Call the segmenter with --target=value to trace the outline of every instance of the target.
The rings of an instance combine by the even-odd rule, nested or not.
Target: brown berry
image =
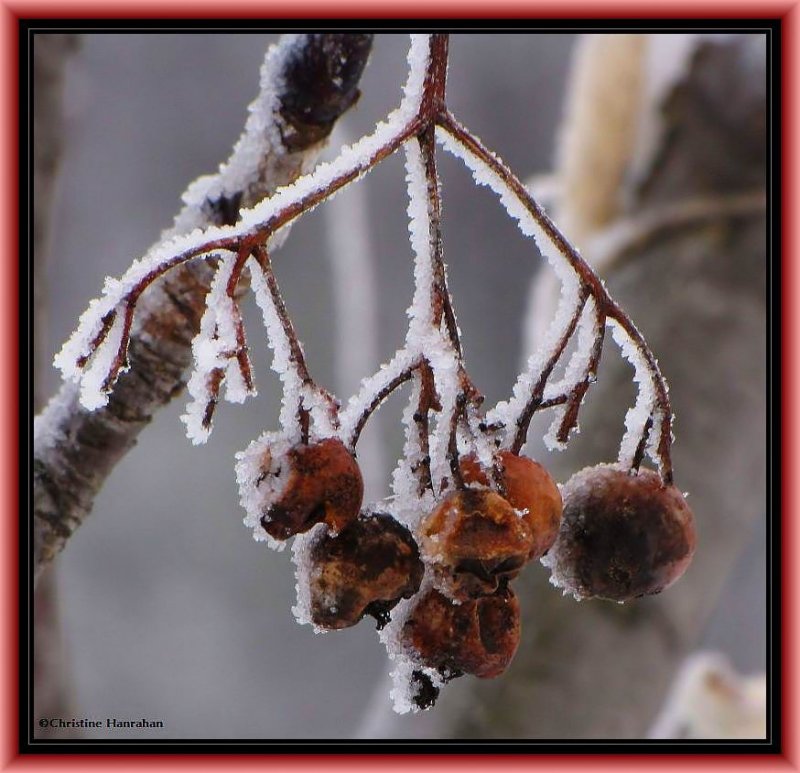
[[[519,644],[520,634],[520,614],[519,603],[514,593],[506,586],[496,593],[457,604],[434,589],[423,595],[405,623],[401,635],[404,645],[414,652],[424,666],[436,669],[447,679],[465,673],[484,678],[492,678],[501,674],[511,662]]]
[[[636,475],[617,465],[600,465],[581,470],[564,485],[564,516],[557,541],[544,561],[553,570],[553,582],[579,598],[598,597],[622,602],[643,595],[659,593],[682,575],[690,562],[696,543],[694,518],[682,495],[674,485],[664,485],[656,471],[642,469]]]
[[[363,481],[359,467],[354,457],[339,439],[327,438],[315,443],[296,445],[289,450],[281,463],[289,466],[287,481],[277,499],[273,500],[261,515],[261,525],[270,536],[278,540],[285,540],[294,535],[305,532],[321,521],[337,532],[358,517],[363,497]],[[267,450],[262,465],[263,469],[268,470],[275,464]]]
[[[533,543],[533,536],[527,523],[502,496],[493,491],[467,489],[450,494],[420,525],[421,544],[425,554],[433,563],[437,587],[455,600],[462,600],[495,592],[501,583],[516,576],[526,562]]]
[[[310,616],[316,626],[331,629],[339,629],[355,625],[366,613],[376,617],[379,629],[388,622],[390,610],[403,598],[410,598],[419,588],[424,569],[417,546],[410,532],[390,515],[381,513],[361,516],[336,534],[324,534],[312,547],[310,556],[311,570],[306,574],[310,587]]]
[[[562,499],[557,485],[545,467],[528,457],[518,455],[508,451],[500,451],[499,456],[503,494],[508,501],[516,510],[525,511],[525,518],[531,528],[534,538],[534,543],[529,556],[530,560],[539,558],[550,549],[558,534],[562,513]],[[461,464],[462,473],[466,483],[477,483],[488,486],[490,482],[485,470],[481,468],[475,455],[462,457]]]

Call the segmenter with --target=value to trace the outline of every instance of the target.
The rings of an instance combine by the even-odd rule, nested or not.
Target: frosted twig
[[[576,305],[567,325],[551,354],[539,373],[528,399],[516,420],[514,436],[510,448],[513,453],[519,453],[526,440],[528,429],[533,416],[541,406],[547,381],[564,352],[575,330],[588,297],[588,291],[584,288],[580,293]]]
[[[361,432],[372,414],[388,396],[392,394],[397,388],[408,381],[412,376],[415,370],[420,367],[422,361],[415,361],[388,380],[376,391],[372,395],[360,414],[353,428],[349,433],[346,445],[353,450],[358,442]]]
[[[432,475],[430,443],[430,411],[441,411],[441,402],[436,391],[434,376],[433,372],[427,360],[423,360],[415,375],[418,380],[419,388],[417,407],[412,417],[417,428],[420,456],[412,470],[416,475],[419,481],[419,496],[427,489],[435,492]]]
[[[437,124],[443,132],[437,134],[447,148],[463,159],[473,170],[479,182],[488,185],[499,194],[511,216],[518,220],[523,233],[536,236],[540,247],[548,257],[555,260],[554,266],[560,273],[566,268],[577,277],[582,291],[590,293],[600,312],[609,319],[614,320],[621,330],[620,340],[628,342],[635,350],[652,382],[658,415],[657,427],[658,439],[655,449],[662,481],[672,483],[672,466],[670,453],[672,416],[667,387],[654,356],[635,325],[608,293],[600,279],[563,235],[510,169],[447,111],[443,111],[437,118]],[[513,446],[519,444],[519,432],[514,437]],[[561,270],[555,265],[560,262]],[[517,425],[516,415],[513,424]]]
[[[577,379],[568,391],[563,394],[566,405],[561,421],[556,433],[556,440],[561,443],[566,443],[570,433],[577,424],[580,405],[589,387],[595,380],[604,342],[605,318],[603,314],[594,309],[593,316],[594,325],[593,332],[593,342],[589,351],[589,356],[584,368]]]

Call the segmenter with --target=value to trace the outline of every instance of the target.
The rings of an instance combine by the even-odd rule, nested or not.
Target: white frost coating
[[[96,351],[83,370],[80,382],[80,401],[82,406],[90,411],[105,406],[108,402],[109,393],[104,390],[103,386],[119,350],[122,342],[124,323],[124,314],[120,312],[116,316],[103,344]]]
[[[412,681],[412,673],[416,670],[424,672],[438,688],[444,683],[436,670],[425,667],[418,657],[403,644],[402,637],[403,628],[411,614],[419,602],[432,587],[432,579],[427,569],[418,592],[414,597],[402,600],[393,608],[391,618],[387,624],[379,633],[379,638],[385,647],[389,658],[393,663],[391,674],[392,686],[390,696],[394,711],[400,714],[420,711],[413,700],[415,694]]]
[[[413,418],[417,408],[421,390],[421,382],[418,372],[412,377],[412,388],[409,401],[404,410],[402,421],[406,429],[403,452],[392,475],[392,488],[393,494],[392,513],[398,521],[408,527],[412,534],[416,533],[417,524],[424,514],[431,511],[435,504],[433,493],[427,488],[420,496],[418,476],[413,472],[421,462],[423,454],[416,425]]]
[[[511,189],[495,171],[443,129],[436,127],[436,137],[444,149],[463,161],[472,172],[476,184],[486,186],[496,193],[510,217],[516,221],[523,235],[533,237],[540,251],[563,281],[574,277],[574,272],[568,260],[564,257],[548,234],[542,229],[528,210]]]
[[[255,541],[265,541],[272,548],[281,552],[285,547],[286,543],[272,538],[264,529],[260,521],[262,514],[283,492],[290,475],[290,470],[286,460],[286,454],[295,443],[281,432],[266,432],[250,443],[245,451],[237,452],[235,470],[240,496],[240,502],[246,513],[243,523],[252,529]]]
[[[426,347],[426,351],[434,376],[435,386],[441,406],[441,411],[435,414],[435,426],[429,440],[431,463],[431,477],[437,492],[444,478],[449,479],[452,475],[448,454],[448,449],[452,418],[457,408],[457,398],[460,391],[458,359],[448,338],[443,333],[437,341],[434,337]],[[416,425],[412,425],[408,430],[416,432]]]
[[[412,345],[429,333],[432,323],[431,295],[433,284],[433,258],[430,234],[430,214],[428,204],[428,187],[420,146],[415,142],[409,142],[404,147],[406,158],[406,179],[409,202],[407,207],[409,236],[414,258],[414,294],[411,307],[407,311],[410,321],[407,339]]]
[[[421,152],[417,142],[405,145],[406,155],[406,177],[409,199],[408,209],[410,241],[414,255],[414,297],[407,313],[410,319],[403,356],[415,361],[424,358],[430,366],[441,409],[433,420],[434,425],[429,435],[429,447],[431,478],[437,490],[444,478],[451,476],[447,454],[451,419],[459,390],[459,360],[442,322],[434,326],[431,300],[434,283],[434,257],[430,226],[432,213],[429,208],[428,185]],[[428,512],[434,503],[433,493],[428,490],[420,497],[418,490],[418,478],[413,471],[421,462],[422,456],[417,427],[414,417],[420,394],[420,375],[415,373],[413,394],[403,416],[406,438],[403,456],[393,474],[394,505],[398,519],[414,532],[422,513]]]
[[[311,385],[303,385],[301,391],[301,398],[303,407],[310,412],[310,425],[309,436],[312,441],[324,438],[337,436],[338,428],[334,421],[335,415],[332,411],[331,397],[322,392],[319,388]]]
[[[50,450],[60,445],[65,439],[59,418],[67,413],[79,389],[77,384],[67,382],[62,389],[58,390],[39,414],[34,417],[33,430],[33,437],[37,458],[48,460]]]
[[[297,368],[291,357],[291,348],[272,298],[264,273],[257,261],[250,258],[247,263],[251,273],[251,285],[257,305],[261,310],[268,337],[269,344],[273,351],[272,369],[278,374],[283,386],[283,395],[280,416],[280,424],[285,433],[289,433],[296,443],[300,440],[300,431],[296,409],[299,404],[302,385],[302,380],[297,372]]]
[[[207,406],[213,397],[209,384],[212,371],[219,369],[223,371],[226,388],[226,399],[231,402],[242,402],[250,394],[242,377],[238,361],[233,354],[237,348],[235,321],[236,312],[233,300],[227,294],[227,285],[231,277],[236,259],[234,253],[226,253],[221,256],[206,299],[206,305],[198,333],[192,343],[194,369],[187,385],[190,400],[181,419],[186,426],[187,436],[194,445],[206,443],[211,431],[211,426],[203,427],[203,420]]]
[[[579,302],[580,283],[573,273],[562,279],[560,299],[555,316],[549,325],[547,333],[541,345],[529,358],[526,369],[518,378],[513,387],[511,399],[499,403],[490,411],[486,413],[488,423],[500,422],[508,429],[504,444],[507,448],[513,439],[517,421],[550,360],[553,356],[560,340],[566,335]]]
[[[639,441],[649,417],[653,414],[654,424],[650,435],[651,439],[656,437],[661,417],[655,414],[656,390],[652,375],[644,357],[625,331],[615,320],[609,320],[614,340],[618,345],[624,358],[630,362],[635,370],[633,379],[638,385],[638,392],[635,404],[627,413],[625,420],[626,431],[621,442],[619,452],[619,464],[626,469],[631,467]]]
[[[318,523],[310,531],[295,536],[292,546],[292,560],[295,565],[296,591],[296,603],[291,610],[298,624],[312,626],[315,633],[326,633],[326,629],[316,626],[313,622],[311,616],[311,603],[310,588],[315,579],[315,575],[321,570],[311,562],[311,553],[314,546],[327,531],[327,526],[323,523]]]
[[[278,43],[270,47],[260,69],[260,88],[258,96],[248,107],[248,116],[243,133],[237,142],[229,159],[220,166],[217,174],[200,177],[189,186],[182,197],[186,207],[176,220],[176,228],[181,230],[192,221],[192,226],[200,225],[195,219],[207,200],[217,200],[223,197],[231,197],[247,188],[253,178],[253,173],[269,156],[285,154],[280,130],[284,123],[279,111],[280,106],[279,97],[285,84],[281,75],[285,68],[286,59],[298,45],[302,36],[297,34],[282,35]]]

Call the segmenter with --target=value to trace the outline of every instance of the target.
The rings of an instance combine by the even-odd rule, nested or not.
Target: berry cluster
[[[508,667],[520,643],[520,604],[510,584],[528,562],[539,559],[553,570],[552,582],[578,598],[603,598],[621,602],[662,591],[685,572],[696,543],[692,514],[679,491],[650,470],[628,471],[616,465],[600,465],[580,471],[560,490],[545,468],[534,460],[505,450],[496,453],[492,469],[483,469],[474,453],[460,457],[460,481],[411,531],[388,512],[362,508],[363,486],[359,467],[352,453],[336,438],[276,450],[265,449],[257,463],[256,491],[268,479],[283,478],[280,488],[268,487],[258,500],[259,524],[272,539],[282,541],[320,527],[308,542],[298,588],[309,621],[319,630],[337,630],[355,625],[367,614],[376,620],[379,631],[391,621],[394,608],[404,599],[411,599],[396,626],[396,647],[412,666],[408,695],[418,710],[433,706],[441,685],[464,673],[483,678],[497,677]]]
[[[246,271],[263,317],[284,391],[279,432],[266,432],[239,455],[236,468],[242,503],[255,538],[281,548],[292,538],[298,583],[297,618],[322,630],[342,629],[373,616],[396,669],[395,706],[399,712],[431,707],[443,683],[462,674],[493,678],[506,670],[520,642],[520,606],[511,584],[526,564],[537,558],[552,569],[552,582],[578,598],[596,597],[621,601],[661,591],[684,572],[695,548],[694,518],[673,482],[671,412],[667,387],[654,356],[639,331],[513,173],[452,116],[445,103],[448,35],[413,36],[409,57],[410,71],[401,105],[372,134],[343,150],[339,158],[280,190],[231,226],[217,227],[170,242],[133,265],[120,281],[107,280],[105,297],[93,303],[56,360],[67,376],[79,381],[84,406],[99,407],[127,365],[127,348],[137,300],[150,284],[170,269],[196,257],[213,258],[215,272],[194,350],[196,367],[188,385],[192,400],[185,419],[192,442],[204,442],[211,431],[214,409],[224,385],[226,398],[237,403],[256,391],[236,292]],[[273,272],[270,251],[276,232],[365,173],[401,146],[405,148],[415,285],[406,340],[388,364],[367,379],[345,405],[313,381]],[[437,141],[464,161],[479,184],[489,185],[525,234],[532,236],[563,282],[559,308],[539,351],[534,353],[508,399],[489,410],[467,372],[443,257],[440,192],[435,153]],[[550,447],[563,448],[577,426],[580,407],[596,375],[607,325],[634,368],[640,395],[628,414],[618,462],[585,469],[559,488],[541,464],[521,454],[532,418],[539,411],[554,410]],[[413,389],[405,417],[405,447],[393,476],[393,496],[367,507],[355,448],[365,424],[388,396],[408,382]],[[563,378],[554,384],[553,371],[566,359]],[[659,470],[639,469],[646,454]]]

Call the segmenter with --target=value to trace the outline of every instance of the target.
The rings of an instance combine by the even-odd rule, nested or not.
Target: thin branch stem
[[[416,372],[420,388],[417,409],[412,418],[417,426],[421,455],[418,466],[414,469],[419,481],[419,491],[420,497],[427,488],[435,492],[434,484],[432,479],[430,449],[430,410],[438,411],[442,409],[435,387],[433,372],[428,361],[423,358]]]
[[[448,459],[455,486],[459,489],[463,489],[465,484],[460,464],[460,459],[458,451],[458,426],[460,422],[465,416],[465,411],[467,400],[467,395],[462,391],[456,398],[455,408],[450,418],[450,425],[448,445]]]
[[[108,391],[115,382],[122,370],[127,367],[127,354],[135,308],[135,301],[128,299],[125,306],[122,332],[119,345],[113,361],[102,387],[103,391]]]
[[[209,398],[205,408],[202,420],[202,427],[207,430],[211,427],[216,406],[219,400],[219,394],[220,388],[225,376],[225,371],[218,367],[211,370],[207,378],[207,386]]]
[[[299,377],[303,384],[310,384],[314,383],[309,373],[302,348],[296,334],[278,286],[272,267],[268,252],[265,247],[258,245],[253,248],[253,255],[261,268],[267,285],[276,314],[280,321],[286,342],[290,350],[290,358],[296,369]]]
[[[100,347],[107,337],[110,330],[116,320],[117,310],[115,307],[105,314],[101,319],[101,328],[89,344],[87,353],[83,354],[77,359],[76,364],[78,368],[83,368],[87,363],[94,352]]]
[[[567,442],[570,433],[577,425],[580,406],[589,387],[596,379],[597,371],[601,357],[605,335],[605,316],[600,312],[595,310],[594,325],[594,338],[588,362],[584,371],[570,391],[565,400],[567,406],[556,436],[557,440],[562,443]]]
[[[398,388],[409,380],[415,371],[420,367],[421,360],[404,369],[390,380],[376,392],[357,420],[355,425],[346,444],[352,450],[357,445],[360,435],[368,420],[377,408]]]
[[[653,418],[651,414],[648,418],[642,430],[642,434],[633,456],[630,469],[633,471],[638,471],[644,456],[648,440],[653,424]]]
[[[516,422],[516,427],[514,437],[509,450],[518,455],[526,440],[531,420],[536,411],[540,408],[546,384],[555,366],[563,354],[576,328],[589,294],[588,289],[582,289],[572,315],[553,352],[541,371],[528,399]]]

